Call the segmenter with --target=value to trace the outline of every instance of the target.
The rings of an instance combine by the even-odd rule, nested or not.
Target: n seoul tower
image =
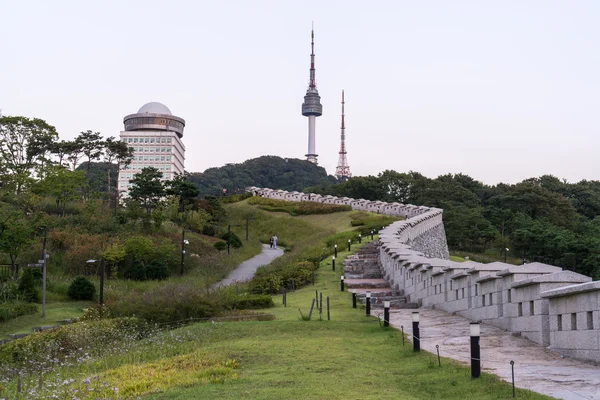
[[[309,86],[306,93],[302,107],[302,115],[308,117],[309,126],[308,133],[308,152],[305,156],[307,157],[307,161],[317,164],[317,156],[315,149],[315,127],[316,117],[321,116],[322,114],[322,106],[316,85],[315,72],[315,65],[314,60],[315,56],[314,51],[314,28],[311,31],[311,61]]]

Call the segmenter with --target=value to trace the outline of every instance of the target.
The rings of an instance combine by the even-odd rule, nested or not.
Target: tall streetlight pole
[[[246,235],[245,240],[248,241],[249,239],[249,220],[257,219],[255,217],[247,216],[246,217]]]
[[[180,273],[182,277],[184,274],[184,267],[185,253],[186,253],[185,249],[185,245],[189,244],[189,242],[185,237],[185,228],[186,227],[182,228],[182,233],[181,252],[181,269]]]

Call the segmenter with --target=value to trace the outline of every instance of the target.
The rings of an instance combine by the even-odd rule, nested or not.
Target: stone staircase
[[[356,253],[347,257],[344,262],[344,274],[345,282],[349,290],[355,289],[357,296],[364,304],[366,301],[366,293],[371,292],[371,308],[383,308],[383,301],[390,301],[390,308],[418,308],[418,304],[408,303],[402,291],[396,291],[391,288],[389,284],[383,277],[379,263],[379,249],[377,243],[372,242],[365,245]]]

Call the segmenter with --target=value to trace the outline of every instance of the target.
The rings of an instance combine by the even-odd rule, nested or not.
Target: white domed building
[[[125,130],[120,132],[120,139],[134,149],[134,158],[130,165],[119,170],[118,190],[122,198],[127,198],[131,179],[144,168],[153,167],[162,172],[164,180],[169,180],[184,172],[185,148],[182,140],[185,123],[184,119],[174,116],[166,105],[158,102],[149,102],[141,107],[136,114],[127,115],[124,119],[124,126]]]

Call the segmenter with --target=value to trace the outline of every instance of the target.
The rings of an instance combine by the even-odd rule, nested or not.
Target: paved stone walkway
[[[267,265],[274,259],[284,254],[282,248],[271,249],[269,245],[262,244],[262,251],[257,255],[241,263],[235,270],[231,272],[229,276],[223,280],[213,285],[213,289],[222,286],[228,286],[236,282],[247,281],[253,277],[258,267]]]
[[[524,338],[514,336],[510,333],[489,325],[482,324],[480,341],[482,370],[496,374],[506,381],[511,381],[511,372],[510,361],[515,360],[515,383],[517,387],[524,388],[562,399],[573,400],[591,399],[596,400],[600,399],[600,367],[587,364],[573,359],[563,358],[557,353],[546,349]],[[470,364],[469,320],[458,316],[454,316],[438,310],[418,309],[420,317],[421,348],[435,354],[436,350],[435,346],[439,344],[440,356],[452,358]],[[399,329],[403,324],[405,333],[412,338],[412,310],[390,310],[390,324]]]

